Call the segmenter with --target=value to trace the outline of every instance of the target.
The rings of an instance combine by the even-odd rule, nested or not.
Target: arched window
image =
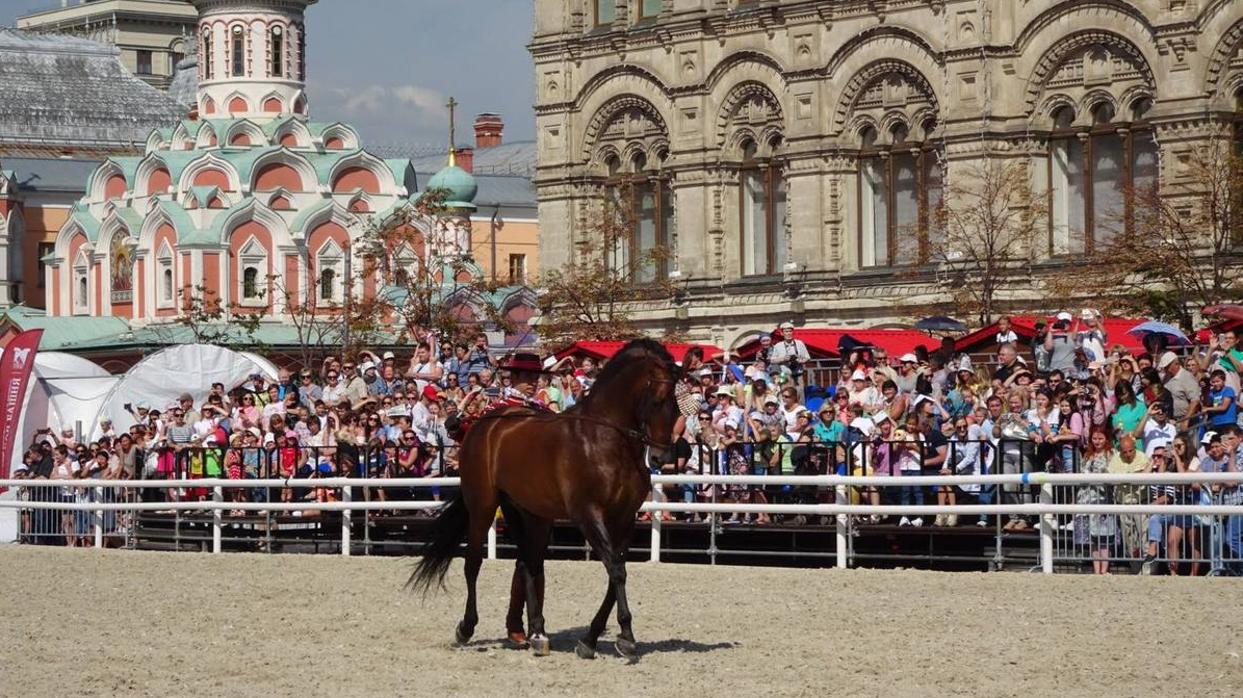
[[[942,196],[942,168],[939,156],[929,137],[936,125],[930,120],[922,126],[922,141],[913,139],[907,126],[898,123],[889,130],[887,142],[883,142],[875,128],[869,126],[860,131],[859,181],[860,267],[910,266],[927,263],[936,235],[933,226]]]
[[[259,271],[257,267],[253,266],[246,266],[243,271],[242,292],[243,300],[255,300],[260,298],[259,281]]]
[[[173,289],[174,285],[173,278],[173,273],[171,268],[165,268],[162,273],[161,299],[170,303],[173,296]]]
[[[306,51],[306,40],[305,27],[299,24],[298,29],[298,73],[300,81],[305,82],[306,78],[306,65],[305,61]],[[295,105],[296,110],[300,113],[304,112],[304,108],[299,108]]]
[[[1109,101],[1096,102],[1086,119],[1079,118],[1071,106],[1061,106],[1054,112],[1050,151],[1050,223],[1053,255],[1074,255],[1103,250],[1121,233],[1132,224],[1135,195],[1157,184],[1158,149],[1148,117],[1153,101],[1142,96],[1126,106],[1121,116]]]
[[[334,303],[339,304],[344,302],[344,288],[341,280],[345,278],[345,258],[342,249],[334,241],[328,240],[315,255],[318,268],[318,301],[325,303]]]
[[[324,269],[320,278],[320,290],[319,292],[321,301],[334,301],[336,285],[336,269]]]
[[[668,175],[661,171],[667,152],[661,151],[657,165],[650,166],[646,155],[642,152],[634,153],[625,172],[619,158],[611,154],[605,161],[605,168],[609,175],[607,186],[621,228],[612,248],[610,263],[613,269],[638,284],[652,283],[668,276],[668,263],[666,256],[673,235],[674,207]]]
[[[77,274],[76,283],[77,287],[74,300],[75,310],[79,312],[86,312],[88,308],[88,279],[85,270]]]
[[[285,77],[285,64],[284,57],[285,45],[284,28],[278,25],[271,28],[269,38],[270,64],[270,76],[281,78]]]
[[[235,25],[231,31],[231,66],[232,70],[231,75],[234,77],[241,77],[245,76],[245,34],[242,25]]]
[[[251,238],[242,247],[238,255],[238,266],[240,270],[240,300],[242,305],[251,306],[264,306],[267,300],[268,266],[267,250],[255,239]]]
[[[202,34],[202,47],[199,54],[202,56],[202,75],[204,80],[209,80],[213,79],[213,33],[211,27],[204,27]]]
[[[157,267],[159,278],[157,301],[157,308],[168,308],[173,307],[175,296],[175,289],[173,265],[173,255],[170,247],[166,243],[160,248],[157,258]]]
[[[395,286],[399,288],[405,288],[420,278],[420,259],[414,251],[407,245],[403,243],[394,254],[393,277]]]
[[[770,143],[766,155],[761,156],[759,147],[754,141],[748,140],[742,144],[742,161],[739,175],[740,187],[741,272],[745,276],[778,274],[786,263],[785,229],[786,225],[786,188],[783,164],[771,155],[780,145],[779,139]]]

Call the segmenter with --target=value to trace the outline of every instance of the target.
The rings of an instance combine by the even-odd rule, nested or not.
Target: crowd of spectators
[[[1085,311],[1077,317],[1062,312],[1025,347],[1004,320],[998,326],[995,360],[981,361],[955,351],[952,339],[936,349],[889,357],[882,347],[856,346],[843,358],[836,378],[820,386],[807,350],[788,323],[762,339],[757,352],[745,360],[686,353],[673,451],[652,469],[658,472],[749,474],[843,473],[884,475],[1014,473],[1036,471],[1082,472],[1243,471],[1238,404],[1243,352],[1233,331],[1217,335],[1202,346],[1172,347],[1158,336],[1146,344],[1152,350],[1135,356],[1107,338],[1098,313]],[[199,403],[187,393],[170,405],[131,404],[135,424],[122,433],[103,423],[97,440],[80,443],[72,429],[45,428],[15,470],[15,477],[73,479],[318,477],[335,475],[419,478],[455,474],[457,425],[502,402],[529,402],[556,412],[570,408],[588,391],[599,367],[591,358],[519,365],[492,357],[482,334],[472,343],[425,341],[408,356],[364,351],[355,356],[333,356],[270,384],[257,374],[239,386],[218,385]],[[1193,517],[1090,517],[1069,521],[1076,542],[1092,549],[1098,571],[1107,571],[1111,553],[1176,557],[1179,550],[1202,547]],[[850,498],[865,503],[1024,502],[1030,494],[1025,488],[953,487],[856,488]],[[1079,488],[1078,502],[1240,502],[1239,488]],[[656,495],[690,501],[793,502],[823,500],[833,493],[794,487],[710,487],[666,487]],[[898,526],[988,524],[986,517],[961,522],[952,514],[926,521],[921,517],[896,517]],[[1230,517],[1224,533],[1228,549],[1243,561],[1243,517]],[[280,489],[282,498],[332,499],[332,489]],[[70,513],[62,521],[70,541],[84,534],[85,520]],[[1029,529],[1034,522],[1016,514],[1003,521],[1007,532]],[[167,490],[170,498],[206,499],[207,490]],[[264,497],[263,490],[229,489],[237,500]],[[732,520],[763,525],[771,518],[761,515]],[[376,498],[414,495],[380,488]],[[88,496],[65,488],[61,498]]]

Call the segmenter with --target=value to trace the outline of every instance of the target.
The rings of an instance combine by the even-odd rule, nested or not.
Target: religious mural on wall
[[[133,283],[134,253],[135,249],[129,236],[117,235],[113,237],[110,251],[111,271],[111,298],[113,303],[123,303],[132,301]]]

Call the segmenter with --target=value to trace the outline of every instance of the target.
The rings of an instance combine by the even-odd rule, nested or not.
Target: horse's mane
[[[630,341],[607,362],[594,382],[591,389],[579,404],[586,405],[590,404],[601,394],[611,392],[619,378],[637,361],[648,361],[655,359],[662,362],[675,375],[678,368],[672,356],[662,344],[650,338],[642,337]]]

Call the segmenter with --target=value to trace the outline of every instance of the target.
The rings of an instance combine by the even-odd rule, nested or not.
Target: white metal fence
[[[1074,542],[1075,523],[1089,526],[1089,545],[1100,544],[1105,528],[1092,528],[1092,517],[1111,517],[1120,527],[1127,516],[1140,519],[1127,523],[1128,537],[1112,536],[1111,551],[1121,545],[1131,549],[1139,529],[1147,546],[1153,517],[1161,517],[1158,553],[1170,544],[1168,533],[1174,521],[1196,526],[1202,559],[1167,552],[1157,559],[1203,562],[1218,572],[1243,561],[1243,473],[1054,474],[1032,473],[965,476],[801,476],[653,475],[653,485],[791,486],[833,491],[834,503],[775,504],[648,501],[643,511],[716,514],[773,514],[833,517],[836,540],[835,566],[850,566],[853,530],[863,518],[875,515],[934,516],[941,514],[1026,517],[1036,522],[1040,538],[1039,568],[1051,574],[1059,561],[1083,560],[1083,553]],[[140,512],[211,512],[211,551],[221,552],[227,512],[341,512],[340,551],[350,555],[354,512],[435,510],[443,504],[436,501],[379,501],[361,495],[380,487],[421,488],[456,487],[458,478],[318,478],[314,479],[213,479],[118,481],[88,480],[0,480],[0,486],[18,489],[18,499],[0,502],[0,509],[17,509],[22,517],[22,532],[38,534],[51,525],[66,537],[81,538],[100,548],[106,536],[125,532]],[[1028,503],[934,505],[850,504],[852,488],[939,487],[965,485],[1028,488],[1036,493]],[[1158,484],[1212,493],[1194,503],[1157,504],[1126,496],[1086,503],[1078,494],[1087,488],[1146,489]],[[227,501],[226,490],[259,488],[332,490],[339,493],[338,501]],[[208,501],[141,501],[138,493],[147,490],[182,492],[191,488],[212,493]],[[662,554],[662,526],[659,515],[651,521],[650,560],[659,562]],[[488,539],[488,557],[497,557],[495,527]],[[1130,560],[1125,555],[1110,560]]]

